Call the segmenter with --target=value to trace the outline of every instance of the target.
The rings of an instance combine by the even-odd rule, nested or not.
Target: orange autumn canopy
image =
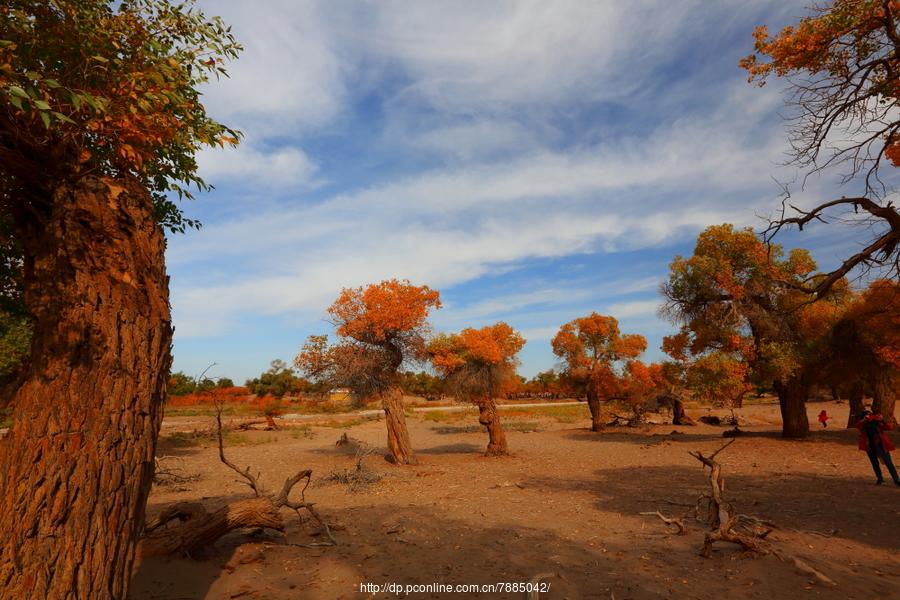
[[[514,365],[516,355],[525,344],[525,339],[509,325],[503,322],[477,329],[469,328],[463,330],[458,334],[440,335],[428,343],[428,352],[436,369],[445,376],[453,373],[468,364],[480,364],[488,366],[501,365]]]
[[[414,286],[407,280],[392,279],[364,287],[344,289],[336,301],[329,307],[328,312],[337,328],[337,335],[376,345],[394,341],[413,333],[421,334],[426,326],[426,321],[430,311],[441,307],[439,292],[426,286]]]

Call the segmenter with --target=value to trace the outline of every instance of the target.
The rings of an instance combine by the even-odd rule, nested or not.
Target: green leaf
[[[110,61],[104,57],[99,55],[95,55],[95,56],[90,57],[97,61],[102,63],[106,63]]]
[[[9,86],[9,90],[12,95],[27,99],[29,97],[25,90],[18,86]]]
[[[53,89],[61,87],[59,83],[56,80],[52,79],[45,79],[44,82],[49,88]]]
[[[49,113],[45,112],[39,112],[40,116],[46,128],[49,129],[50,125],[50,117]]]
[[[50,109],[50,105],[46,102],[42,100],[38,100],[36,98],[33,102],[34,106],[39,109],[43,111],[51,110]]]
[[[53,112],[53,116],[58,120],[69,124],[76,125],[78,124],[70,118],[64,114],[59,112]]]
[[[10,96],[10,100],[13,105],[18,109],[21,110],[23,109],[22,102],[21,98],[20,98],[16,96]]]
[[[33,71],[27,71],[25,74],[26,77],[33,80],[39,80],[42,78],[41,77],[40,73]]]

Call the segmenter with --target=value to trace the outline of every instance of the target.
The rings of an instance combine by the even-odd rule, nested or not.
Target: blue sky
[[[505,320],[527,336],[520,373],[528,376],[555,365],[548,341],[562,323],[594,310],[618,317],[623,331],[645,334],[650,343],[647,359],[658,359],[660,338],[674,328],[657,318],[658,288],[674,255],[690,254],[695,236],[704,226],[726,222],[757,227],[779,205],[777,180],[794,181],[798,175],[785,162],[784,101],[777,83],[761,89],[750,85],[736,63],[752,49],[751,31],[758,23],[778,27],[804,14],[802,1],[707,1],[323,2],[211,0],[201,3],[208,13],[222,15],[246,50],[230,67],[231,77],[206,89],[206,106],[215,117],[245,132],[245,141],[237,150],[207,150],[200,155],[201,175],[217,188],[183,207],[205,225],[200,231],[170,237],[168,254],[175,328],[174,369],[196,374],[212,361],[219,364],[211,373],[242,381],[263,371],[274,358],[290,361],[309,334],[328,332],[324,311],[341,289],[397,276],[440,289],[445,306],[432,317],[435,330],[453,330]],[[784,239],[811,248],[824,267],[855,245],[844,230],[816,228]],[[813,180],[793,197],[801,205],[834,192],[833,183]]]

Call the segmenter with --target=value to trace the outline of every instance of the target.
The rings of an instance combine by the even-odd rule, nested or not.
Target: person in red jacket
[[[895,484],[900,487],[900,479],[891,458],[890,452],[895,449],[885,431],[891,429],[891,425],[885,422],[880,414],[873,414],[868,410],[863,410],[856,425],[860,433],[859,438],[859,449],[866,452],[870,460],[877,479],[875,484],[880,485],[884,482],[879,463],[879,458],[885,464]]]
[[[822,426],[823,428],[827,428],[827,422],[831,417],[828,416],[826,410],[823,409],[819,414],[818,416],[818,420]]]

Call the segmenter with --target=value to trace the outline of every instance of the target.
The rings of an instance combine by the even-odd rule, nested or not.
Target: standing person
[[[891,425],[885,422],[880,414],[874,414],[868,410],[863,410],[860,414],[861,418],[855,425],[860,432],[859,441],[859,449],[866,452],[870,460],[876,476],[876,485],[880,485],[884,482],[879,463],[879,458],[885,464],[895,484],[900,487],[900,479],[891,458],[890,452],[895,449],[885,431],[891,429]]]
[[[818,420],[822,426],[823,428],[827,428],[827,422],[831,417],[828,416],[826,410],[823,409],[819,414],[818,416]]]

